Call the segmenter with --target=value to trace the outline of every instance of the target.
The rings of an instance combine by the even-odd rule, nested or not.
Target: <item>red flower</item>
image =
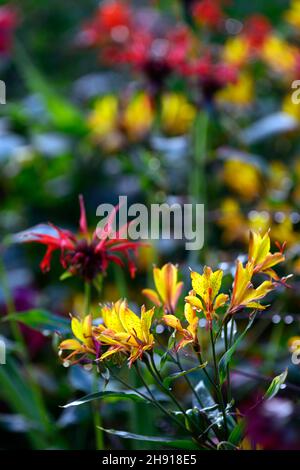
[[[197,77],[205,100],[210,101],[216,92],[228,84],[236,82],[237,76],[237,70],[235,67],[224,62],[213,62],[209,55],[184,66],[183,72],[187,75]]]
[[[40,225],[35,228],[22,233],[15,236],[15,241],[30,243],[33,242],[39,243],[47,246],[46,253],[40,264],[43,273],[49,271],[53,251],[60,250],[60,262],[63,268],[67,270],[71,275],[82,277],[87,281],[91,282],[97,275],[105,273],[110,262],[117,264],[124,267],[124,256],[127,262],[131,277],[134,277],[136,269],[132,257],[136,252],[141,243],[131,241],[124,237],[124,233],[127,226],[122,228],[111,238],[113,234],[113,221],[119,208],[117,206],[110,216],[106,225],[103,229],[94,231],[91,237],[89,235],[83,198],[79,196],[80,206],[79,235],[57,227],[51,224],[44,226]]]
[[[13,39],[13,34],[15,29],[17,25],[18,19],[16,11],[12,8],[6,5],[1,7],[0,8],[0,54],[5,54],[9,53],[12,47]]]
[[[252,16],[248,18],[245,24],[244,32],[243,33],[247,40],[249,44],[252,48],[257,49],[261,48],[265,40],[268,36],[271,31],[272,27],[269,21],[265,16],[257,14]]]
[[[111,55],[111,50],[106,56],[107,58],[111,57],[115,61],[120,63],[129,64],[144,74],[150,85],[150,92],[156,93],[161,90],[165,81],[173,71],[180,72],[186,62],[191,43],[191,38],[187,28],[180,26],[171,31],[168,31],[164,34],[155,34],[151,31],[137,28],[131,32],[131,36],[123,51],[116,51],[115,55]]]
[[[129,7],[123,2],[115,0],[109,0],[100,5],[93,19],[84,26],[80,38],[83,43],[90,46],[100,45],[111,41],[122,42],[128,38],[131,21],[131,12]]]
[[[220,5],[219,0],[202,0],[195,3],[192,8],[192,13],[195,21],[201,25],[205,25],[211,27],[215,27],[219,25],[222,20],[224,16],[223,12]]]

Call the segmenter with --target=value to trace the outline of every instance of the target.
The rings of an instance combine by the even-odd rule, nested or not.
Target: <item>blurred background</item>
[[[221,267],[226,274],[225,283],[230,289],[235,257],[246,253],[249,229],[271,230],[272,241],[286,242],[287,261],[282,274],[294,273],[290,289],[283,289],[270,309],[263,313],[243,345],[232,378],[240,410],[251,408],[269,378],[289,367],[288,383],[276,398],[257,408],[249,417],[249,432],[262,448],[300,448],[299,398],[300,368],[291,362],[290,344],[300,335],[299,259],[300,195],[300,105],[292,103],[292,82],[300,77],[300,1],[266,0],[241,1],[229,0],[93,1],[25,1],[0,2],[0,78],[6,84],[6,104],[0,104],[0,334],[7,347],[6,365],[0,365],[0,448],[44,448],[77,449],[95,448],[91,407],[60,408],[70,399],[91,392],[93,385],[89,372],[77,365],[65,370],[57,356],[58,331],[63,332],[68,328],[68,314],[79,312],[83,307],[83,294],[77,279],[59,280],[61,270],[56,257],[48,273],[42,274],[39,265],[45,247],[13,243],[13,235],[47,221],[77,232],[79,216],[78,195],[83,193],[90,227],[96,227],[96,207],[105,201],[116,205],[119,195],[127,195],[129,203],[197,202],[205,204],[205,246],[199,253],[186,252],[182,242],[162,239],[139,251],[137,276],[133,281],[117,266],[110,268],[106,276],[101,299],[93,295],[93,315],[99,314],[99,301],[114,301],[123,295],[140,305],[144,300],[139,292],[151,279],[152,265],[169,261],[180,264],[186,291],[189,287],[189,265],[200,271],[204,264]],[[101,409],[106,428],[115,428],[125,422],[129,430],[137,412],[121,401],[104,404]],[[107,448],[129,448],[132,444],[115,436],[107,436]],[[19,318],[19,329],[15,320],[6,321],[15,312],[28,312]],[[49,323],[48,310],[56,315],[56,323]],[[169,433],[162,422],[162,432]]]

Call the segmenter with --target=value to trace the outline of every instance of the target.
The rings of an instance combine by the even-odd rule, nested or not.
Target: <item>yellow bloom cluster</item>
[[[198,335],[199,314],[204,316],[210,329],[214,320],[218,321],[220,312],[226,315],[232,315],[242,309],[264,310],[266,308],[260,302],[270,291],[274,289],[278,281],[282,281],[274,270],[275,266],[284,261],[283,247],[277,252],[271,254],[269,231],[263,234],[251,231],[250,236],[248,259],[245,265],[238,259],[233,284],[232,296],[221,292],[223,273],[220,269],[215,271],[206,266],[201,274],[195,271],[191,271],[191,279],[192,289],[185,298],[184,315],[187,326],[183,325],[177,312],[179,299],[184,284],[178,281],[178,268],[169,262],[160,269],[155,267],[153,271],[155,289],[143,289],[144,295],[157,307],[163,309],[162,321],[176,332],[179,339],[176,350],[191,344],[196,352],[200,351]],[[155,307],[147,309],[142,305],[140,317],[129,308],[126,300],[120,300],[114,304],[102,307],[101,311],[103,322],[93,327],[91,314],[80,320],[73,316],[71,324],[73,333],[76,339],[67,339],[60,344],[60,351],[69,350],[73,351],[64,360],[76,362],[81,359],[102,361],[107,360],[114,355],[119,354],[128,358],[129,366],[139,359],[143,359],[144,353],[151,352],[155,344],[155,339],[151,330]],[[269,278],[256,287],[252,285],[253,278],[256,273],[265,274]]]

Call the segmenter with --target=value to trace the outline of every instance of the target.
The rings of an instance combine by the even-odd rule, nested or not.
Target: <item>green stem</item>
[[[100,402],[101,401],[97,400],[92,403],[93,421],[94,419],[95,436],[96,450],[103,450],[105,449],[104,444],[104,440],[102,428],[101,410],[100,406]],[[93,392],[95,393],[99,391],[98,388],[98,375],[97,366],[95,366],[93,371],[94,375],[93,386]]]
[[[84,316],[88,315],[90,313],[91,301],[91,283],[87,282],[85,282],[84,287]]]
[[[213,356],[213,360],[215,372],[215,378],[217,386],[217,394],[223,417],[226,436],[226,440],[227,439],[229,434],[228,429],[226,413],[226,410],[223,397],[222,392],[219,375],[218,370],[216,355],[215,346],[212,329],[210,329],[210,334],[212,349]]]
[[[101,414],[100,401],[96,399],[91,405],[93,417],[95,434],[95,442],[97,450],[104,450],[104,443],[103,432],[101,428],[102,426]],[[85,281],[84,288],[84,317],[90,314],[91,306],[91,283]],[[96,365],[93,369],[93,374],[94,378],[93,383],[93,392],[98,392],[98,386],[97,388],[98,380],[98,373]]]

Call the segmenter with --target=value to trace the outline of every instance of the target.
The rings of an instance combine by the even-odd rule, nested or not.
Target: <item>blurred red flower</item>
[[[224,17],[224,14],[221,7],[219,0],[202,0],[194,3],[192,7],[192,13],[195,21],[201,25],[209,26],[210,27],[214,27],[218,26]]]
[[[13,34],[18,22],[18,16],[16,10],[6,4],[5,6],[0,7],[0,54],[6,55],[10,52],[12,47],[13,41]]]

